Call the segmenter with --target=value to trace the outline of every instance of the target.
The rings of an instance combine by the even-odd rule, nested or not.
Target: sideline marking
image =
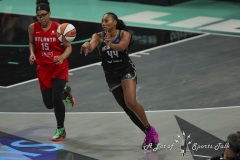
[[[207,108],[202,108],[190,109],[186,109],[170,110],[158,110],[148,111],[144,111],[147,113],[153,113],[170,112],[177,112],[194,111],[209,110],[226,109],[233,109],[240,108],[240,106],[231,106],[227,107],[223,107]],[[125,114],[126,113],[122,111],[120,112],[66,112],[66,114],[71,114],[69,115],[78,114],[117,114],[115,113],[119,114],[123,114],[123,113]],[[29,114],[36,114],[34,115],[41,114],[55,114],[52,112],[0,112],[0,114],[22,114],[20,115]]]
[[[212,158],[214,157],[200,155],[193,155],[195,154],[191,155],[195,157],[208,158]],[[207,158],[207,160],[208,160],[208,159]]]

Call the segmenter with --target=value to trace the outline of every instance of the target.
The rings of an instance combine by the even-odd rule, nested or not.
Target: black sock
[[[149,131],[151,130],[151,126],[150,125],[146,127],[146,131],[150,132]]]
[[[65,128],[63,126],[57,126],[57,129]]]

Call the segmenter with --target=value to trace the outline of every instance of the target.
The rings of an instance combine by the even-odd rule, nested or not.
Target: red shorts
[[[55,78],[66,80],[68,83],[68,63],[69,62],[65,61],[60,65],[55,64],[41,65],[37,65],[37,70],[36,68],[39,83],[40,85],[40,90],[45,90],[51,88],[52,88],[52,79]]]

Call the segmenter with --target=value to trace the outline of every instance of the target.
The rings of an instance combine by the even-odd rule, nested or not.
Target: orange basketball
[[[72,24],[68,23],[63,23],[59,25],[57,29],[57,35],[58,39],[62,42],[71,42],[75,39],[76,35],[76,30],[74,26]]]

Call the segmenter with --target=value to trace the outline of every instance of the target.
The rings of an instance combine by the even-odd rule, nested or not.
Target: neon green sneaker
[[[67,102],[65,103],[69,106],[67,107],[73,108],[75,104],[75,100],[73,96],[71,94],[71,87],[69,86],[65,86],[63,93],[63,99]]]
[[[52,138],[52,141],[63,141],[66,137],[66,133],[65,128],[61,128],[59,129],[57,128],[55,133]]]

